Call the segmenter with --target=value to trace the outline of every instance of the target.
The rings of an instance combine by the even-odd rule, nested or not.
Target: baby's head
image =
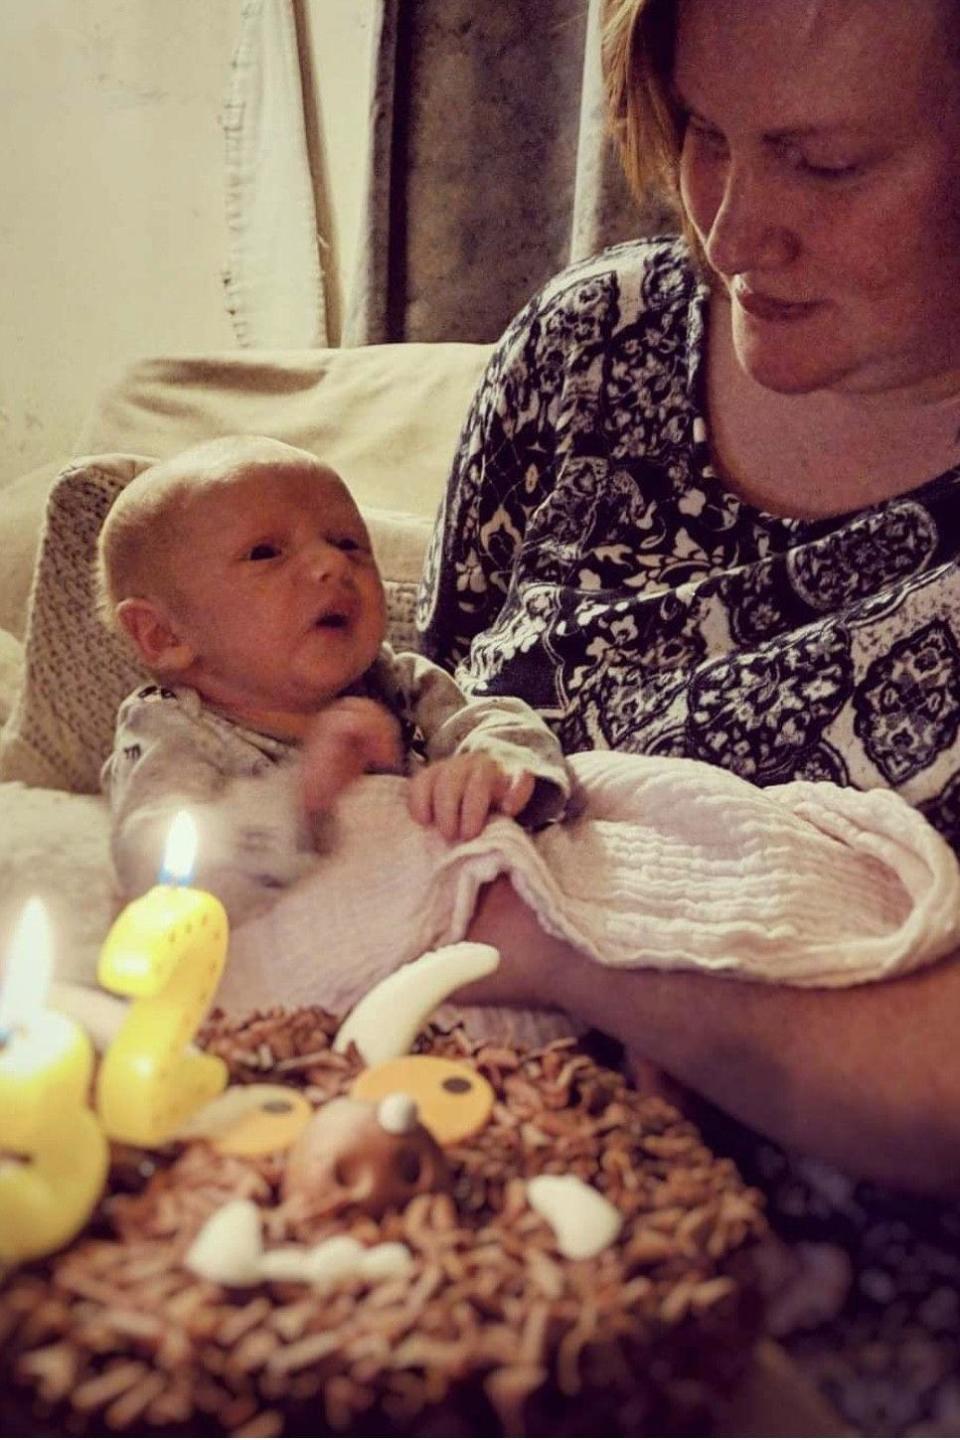
[[[203,443],[143,471],[117,496],[101,531],[98,558],[99,603],[104,620],[131,641],[147,671],[163,681],[192,686],[211,704],[240,721],[284,733],[299,734],[309,715],[354,683],[374,661],[384,637],[386,621],[383,589],[363,519],[341,478],[311,454],[269,438],[239,436]]]

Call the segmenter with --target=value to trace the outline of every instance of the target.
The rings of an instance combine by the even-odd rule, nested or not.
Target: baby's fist
[[[412,778],[409,795],[409,806],[412,817],[421,825],[433,825],[447,841],[473,839],[481,832],[491,811],[496,810],[511,817],[520,814],[533,795],[535,779],[528,771],[510,777],[491,756],[478,752],[466,752],[427,765]]]
[[[304,742],[301,757],[303,796],[307,813],[312,814],[327,809],[346,786],[369,769],[403,771],[403,756],[399,721],[383,705],[369,698],[348,696],[334,701],[313,718]]]

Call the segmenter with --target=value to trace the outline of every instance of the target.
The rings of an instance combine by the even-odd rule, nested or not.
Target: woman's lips
[[[819,302],[808,302],[786,301],[762,295],[748,289],[738,286],[733,289],[734,298],[743,310],[761,320],[777,322],[785,322],[799,320],[809,316],[818,306]]]

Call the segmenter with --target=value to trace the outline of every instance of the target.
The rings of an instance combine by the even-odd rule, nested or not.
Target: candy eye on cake
[[[406,1093],[416,1102],[422,1123],[440,1145],[452,1145],[481,1131],[492,1113],[495,1097],[492,1087],[475,1066],[430,1055],[409,1055],[386,1061],[362,1071],[353,1084],[351,1095],[358,1100],[377,1101],[396,1092]]]
[[[301,1092],[287,1086],[259,1084],[230,1087],[184,1122],[172,1138],[180,1142],[205,1138],[219,1154],[249,1156],[282,1154],[294,1143],[315,1112]]]

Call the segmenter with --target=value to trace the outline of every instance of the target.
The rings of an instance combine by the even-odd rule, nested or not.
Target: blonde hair
[[[631,190],[641,202],[652,190],[680,208],[679,167],[682,138],[680,119],[671,91],[678,0],[607,0],[603,19],[602,60],[609,125]]]
[[[117,634],[124,634],[117,620],[117,608],[124,599],[147,594],[176,605],[177,597],[170,560],[191,506],[213,487],[236,480],[252,465],[321,463],[313,454],[264,436],[226,436],[202,443],[142,471],[119,493],[108,513],[98,539],[95,582],[97,612],[102,622]]]

